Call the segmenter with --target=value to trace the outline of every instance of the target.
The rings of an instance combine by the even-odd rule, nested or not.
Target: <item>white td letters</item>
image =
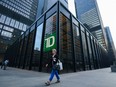
[[[52,47],[55,43],[55,38],[56,37],[52,36],[50,37],[46,39],[45,38],[46,44],[46,48]],[[52,41],[51,42],[51,40],[52,40]]]

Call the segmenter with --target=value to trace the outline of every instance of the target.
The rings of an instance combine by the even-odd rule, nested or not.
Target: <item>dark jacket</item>
[[[57,63],[59,59],[58,55],[53,56],[55,57],[52,56],[49,61],[48,65],[51,67],[52,67]]]

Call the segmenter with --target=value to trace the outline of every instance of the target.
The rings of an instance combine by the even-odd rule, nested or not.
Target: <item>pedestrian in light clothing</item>
[[[2,62],[1,68],[1,70],[3,66],[4,68],[2,69],[6,70],[6,68],[9,62],[9,60],[6,60]]]
[[[57,68],[55,68],[56,64],[57,64],[59,59],[57,53],[56,49],[52,49],[52,56],[49,63],[46,64],[46,68],[47,67],[52,63],[52,69],[49,80],[45,83],[48,87],[50,85],[52,80],[55,74],[57,79],[56,83],[59,83],[60,81],[60,79]]]

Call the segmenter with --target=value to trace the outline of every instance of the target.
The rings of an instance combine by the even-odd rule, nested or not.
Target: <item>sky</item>
[[[97,1],[99,8],[102,19],[104,26],[105,28],[105,26],[109,26],[112,36],[115,46],[116,49],[116,0],[97,0]],[[68,0],[69,5],[69,9],[75,16],[75,9],[73,8],[75,8],[74,4],[74,0]]]

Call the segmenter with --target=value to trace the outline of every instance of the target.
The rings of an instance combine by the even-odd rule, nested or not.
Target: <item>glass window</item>
[[[94,59],[93,61],[93,56],[91,47],[90,38],[91,37],[87,36],[87,40],[88,46],[89,56],[91,67],[93,70],[94,68],[94,61],[93,63]],[[89,35],[89,33],[86,34]]]
[[[90,33],[86,32],[87,36],[89,36],[89,34]]]
[[[77,26],[79,26],[79,22],[73,17],[72,18],[72,22]]]
[[[7,17],[5,23],[5,24],[9,25],[11,18]]]
[[[10,26],[14,27],[15,21],[13,18],[10,23]]]
[[[6,26],[4,26],[3,29],[8,31],[13,32],[14,29]]]
[[[19,29],[22,30],[23,26],[23,23],[20,23],[19,25]]]
[[[34,23],[31,27],[30,32],[34,30],[35,29],[35,25]]]
[[[39,68],[38,69],[39,66],[40,58],[41,44],[42,37],[43,27],[43,23],[37,27],[36,35],[35,39],[34,52],[32,63],[32,69],[34,70],[38,70]]]
[[[13,27],[18,28],[19,26],[19,22],[17,20],[15,23],[15,26]]]
[[[21,32],[21,35],[25,33],[23,32]]]
[[[61,60],[63,63],[64,67],[64,71],[69,72],[73,71],[74,70],[73,59],[72,43],[71,29],[70,22],[70,21],[64,14],[60,13],[60,49],[59,53],[60,51],[60,56]],[[78,32],[77,33],[78,35]]]
[[[83,31],[84,33],[85,29],[81,26],[80,25],[81,31]]]
[[[22,52],[21,51],[20,62],[21,60],[20,65],[21,68],[25,68],[25,63],[26,59],[25,58],[27,46],[28,40],[28,34],[27,36],[26,34],[30,33],[29,32],[29,30],[25,32],[25,34],[26,36],[24,36],[24,38],[23,42],[24,40],[23,45],[23,49],[21,50]]]
[[[48,63],[49,58],[51,58],[51,50],[54,48],[56,48],[56,13],[54,14],[46,20],[46,22],[45,27],[46,25],[45,29],[44,42],[44,46],[43,50],[44,48],[43,57],[43,62],[42,60],[43,67],[43,71],[45,71],[45,64]]]
[[[61,4],[60,11],[64,14],[66,14],[64,15],[68,18],[70,18],[70,12],[69,14],[68,10],[66,10]]]
[[[55,6],[46,13],[46,18],[50,17],[50,16],[56,12],[57,8],[56,4]]]
[[[85,34],[82,30],[81,32],[82,41],[83,49],[83,53],[85,65],[85,69],[88,70],[89,70],[89,63],[87,50],[87,45],[86,41]]]
[[[21,38],[20,43],[19,50],[17,58],[17,66],[20,67],[20,62],[21,62],[20,58],[23,47],[23,38],[22,40]],[[20,37],[22,38],[22,36]]]
[[[36,36],[34,49],[40,51],[41,44],[42,34],[43,28],[43,24],[42,24],[37,27]]]
[[[26,57],[25,64],[26,65],[24,65],[26,69],[31,69],[32,68],[31,64],[32,66],[32,60],[31,56],[33,48],[33,43],[34,43],[33,39],[34,41],[35,30],[34,30],[32,31],[31,31],[28,38],[29,38],[28,41],[27,51],[26,55],[25,59]]]
[[[76,69],[81,71],[82,69],[83,71],[83,61],[81,51],[81,47],[80,38],[79,29],[74,23],[73,25],[73,29],[74,43],[75,53],[76,65]]]
[[[0,28],[4,27],[2,26],[4,25],[0,24]]]
[[[6,16],[2,15],[0,19],[0,22],[3,23],[4,23],[4,22],[6,18]]]
[[[95,46],[94,41],[95,40],[91,39],[91,44],[92,48],[93,56],[94,68],[97,69],[97,65],[96,58],[94,44]]]
[[[97,43],[95,42],[97,42],[94,38],[94,45],[95,53],[96,57],[95,58],[97,68],[96,66],[97,70],[99,67],[98,56],[98,52]]]
[[[37,22],[37,26],[41,24],[44,20],[44,16],[42,16]]]
[[[24,24],[23,29],[23,31],[26,31],[27,25]]]
[[[1,34],[3,36],[11,38],[12,37],[12,33],[6,31],[2,31]]]

